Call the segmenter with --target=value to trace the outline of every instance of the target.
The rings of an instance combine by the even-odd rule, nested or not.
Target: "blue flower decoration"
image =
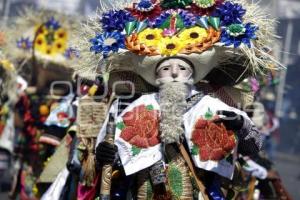
[[[71,47],[67,49],[66,50],[64,54],[64,55],[67,59],[78,58],[80,57],[80,52],[76,49]]]
[[[45,25],[47,28],[48,29],[57,30],[61,27],[58,21],[55,20],[54,17],[51,17],[45,24]]]
[[[90,49],[91,52],[95,52],[95,54],[102,53],[104,58],[108,57],[111,52],[119,52],[117,51],[121,48],[125,49],[125,36],[120,33],[115,31],[116,32],[106,32],[103,34],[97,34],[95,38],[94,38],[89,41],[93,44],[92,45]]]
[[[103,27],[103,29],[107,32],[120,31],[121,33],[124,29],[127,22],[133,21],[135,20],[133,16],[128,12],[124,10],[122,10],[116,11],[112,10],[107,13],[104,13],[100,21],[102,23]]]
[[[247,25],[239,24],[233,24],[229,26],[222,29],[221,38],[221,40],[220,41],[226,45],[224,46],[227,46],[234,45],[234,49],[235,48],[239,47],[242,43],[246,45],[250,48],[251,48],[251,43],[250,41],[257,38],[255,33],[258,29],[259,28],[250,23],[245,24]]]
[[[186,28],[194,26],[196,22],[196,19],[194,15],[185,10],[179,9],[178,8],[177,12],[179,16],[183,22],[184,27],[186,27]],[[165,22],[171,16],[173,12],[173,10],[170,10],[163,12],[155,21],[151,21],[150,23],[151,27],[156,28],[160,28]]]
[[[231,1],[228,1],[226,2],[218,7],[217,7],[216,11],[213,15],[220,17],[221,21],[221,24],[224,26],[229,25],[235,23],[242,23],[242,19],[246,12],[246,11],[240,4],[229,2]]]
[[[22,38],[17,41],[17,47],[20,49],[27,50],[32,48],[32,41],[30,41],[29,37],[25,38],[22,37]]]
[[[142,0],[136,5],[136,9],[142,12],[148,12],[154,9],[155,5],[151,0]]]

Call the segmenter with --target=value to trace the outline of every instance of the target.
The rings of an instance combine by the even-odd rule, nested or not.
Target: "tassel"
[[[94,180],[96,176],[95,161],[95,156],[94,152],[95,140],[94,138],[82,138],[81,141],[86,148],[87,152],[87,153],[83,159],[82,166],[82,173],[83,171],[82,181],[83,185],[90,187],[90,186],[94,186],[93,183]]]

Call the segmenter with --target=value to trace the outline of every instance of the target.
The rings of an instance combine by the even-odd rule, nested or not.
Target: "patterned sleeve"
[[[261,133],[260,132],[250,120],[244,117],[244,123],[242,128],[237,135],[239,139],[238,152],[243,155],[252,155],[256,154],[261,150],[263,141],[263,137]]]

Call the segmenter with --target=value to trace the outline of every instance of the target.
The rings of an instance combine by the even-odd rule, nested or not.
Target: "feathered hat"
[[[84,59],[76,67],[77,72],[83,76],[94,76],[101,72],[107,78],[109,73],[121,71],[132,71],[141,76],[149,83],[155,85],[155,68],[162,59],[173,57],[181,57],[189,60],[194,66],[195,71],[194,76],[195,82],[199,82],[205,74],[202,74],[201,67],[209,65],[228,75],[237,74],[234,79],[238,79],[252,73],[263,72],[269,68],[282,68],[279,62],[269,53],[275,38],[275,20],[272,19],[261,10],[258,4],[248,3],[244,0],[144,0],[134,1],[130,0],[108,1],[104,2],[100,0],[101,5],[96,16],[83,25],[81,34],[77,43]],[[229,65],[231,70],[226,71]]]
[[[52,11],[43,10],[37,11],[30,8],[25,8],[15,20],[15,24],[7,28],[6,33],[7,41],[4,48],[5,52],[12,60],[20,62],[21,61],[27,61],[34,58],[40,64],[46,67],[50,64],[55,66],[70,67],[76,60],[79,56],[79,52],[71,45],[74,40],[74,31],[80,22],[81,21],[73,17],[68,16]]]

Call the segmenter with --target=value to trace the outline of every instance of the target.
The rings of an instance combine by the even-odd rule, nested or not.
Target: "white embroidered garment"
[[[227,131],[223,125],[216,125],[213,121],[219,117],[216,113],[219,110],[223,110],[232,111],[248,119],[246,113],[227,105],[220,100],[206,95],[185,114],[184,116],[185,136],[196,167],[206,170],[215,172],[222,176],[226,177],[230,179],[232,178],[234,170],[234,161],[236,160],[237,138],[232,131]]]
[[[118,152],[126,174],[127,175],[133,174],[139,171],[149,167],[154,164],[158,161],[162,159],[161,147],[159,139],[158,122],[159,124],[159,105],[156,99],[156,94],[152,94],[148,95],[144,95],[139,98],[132,103],[117,117],[116,122],[117,126],[115,136],[115,143],[118,147]]]

